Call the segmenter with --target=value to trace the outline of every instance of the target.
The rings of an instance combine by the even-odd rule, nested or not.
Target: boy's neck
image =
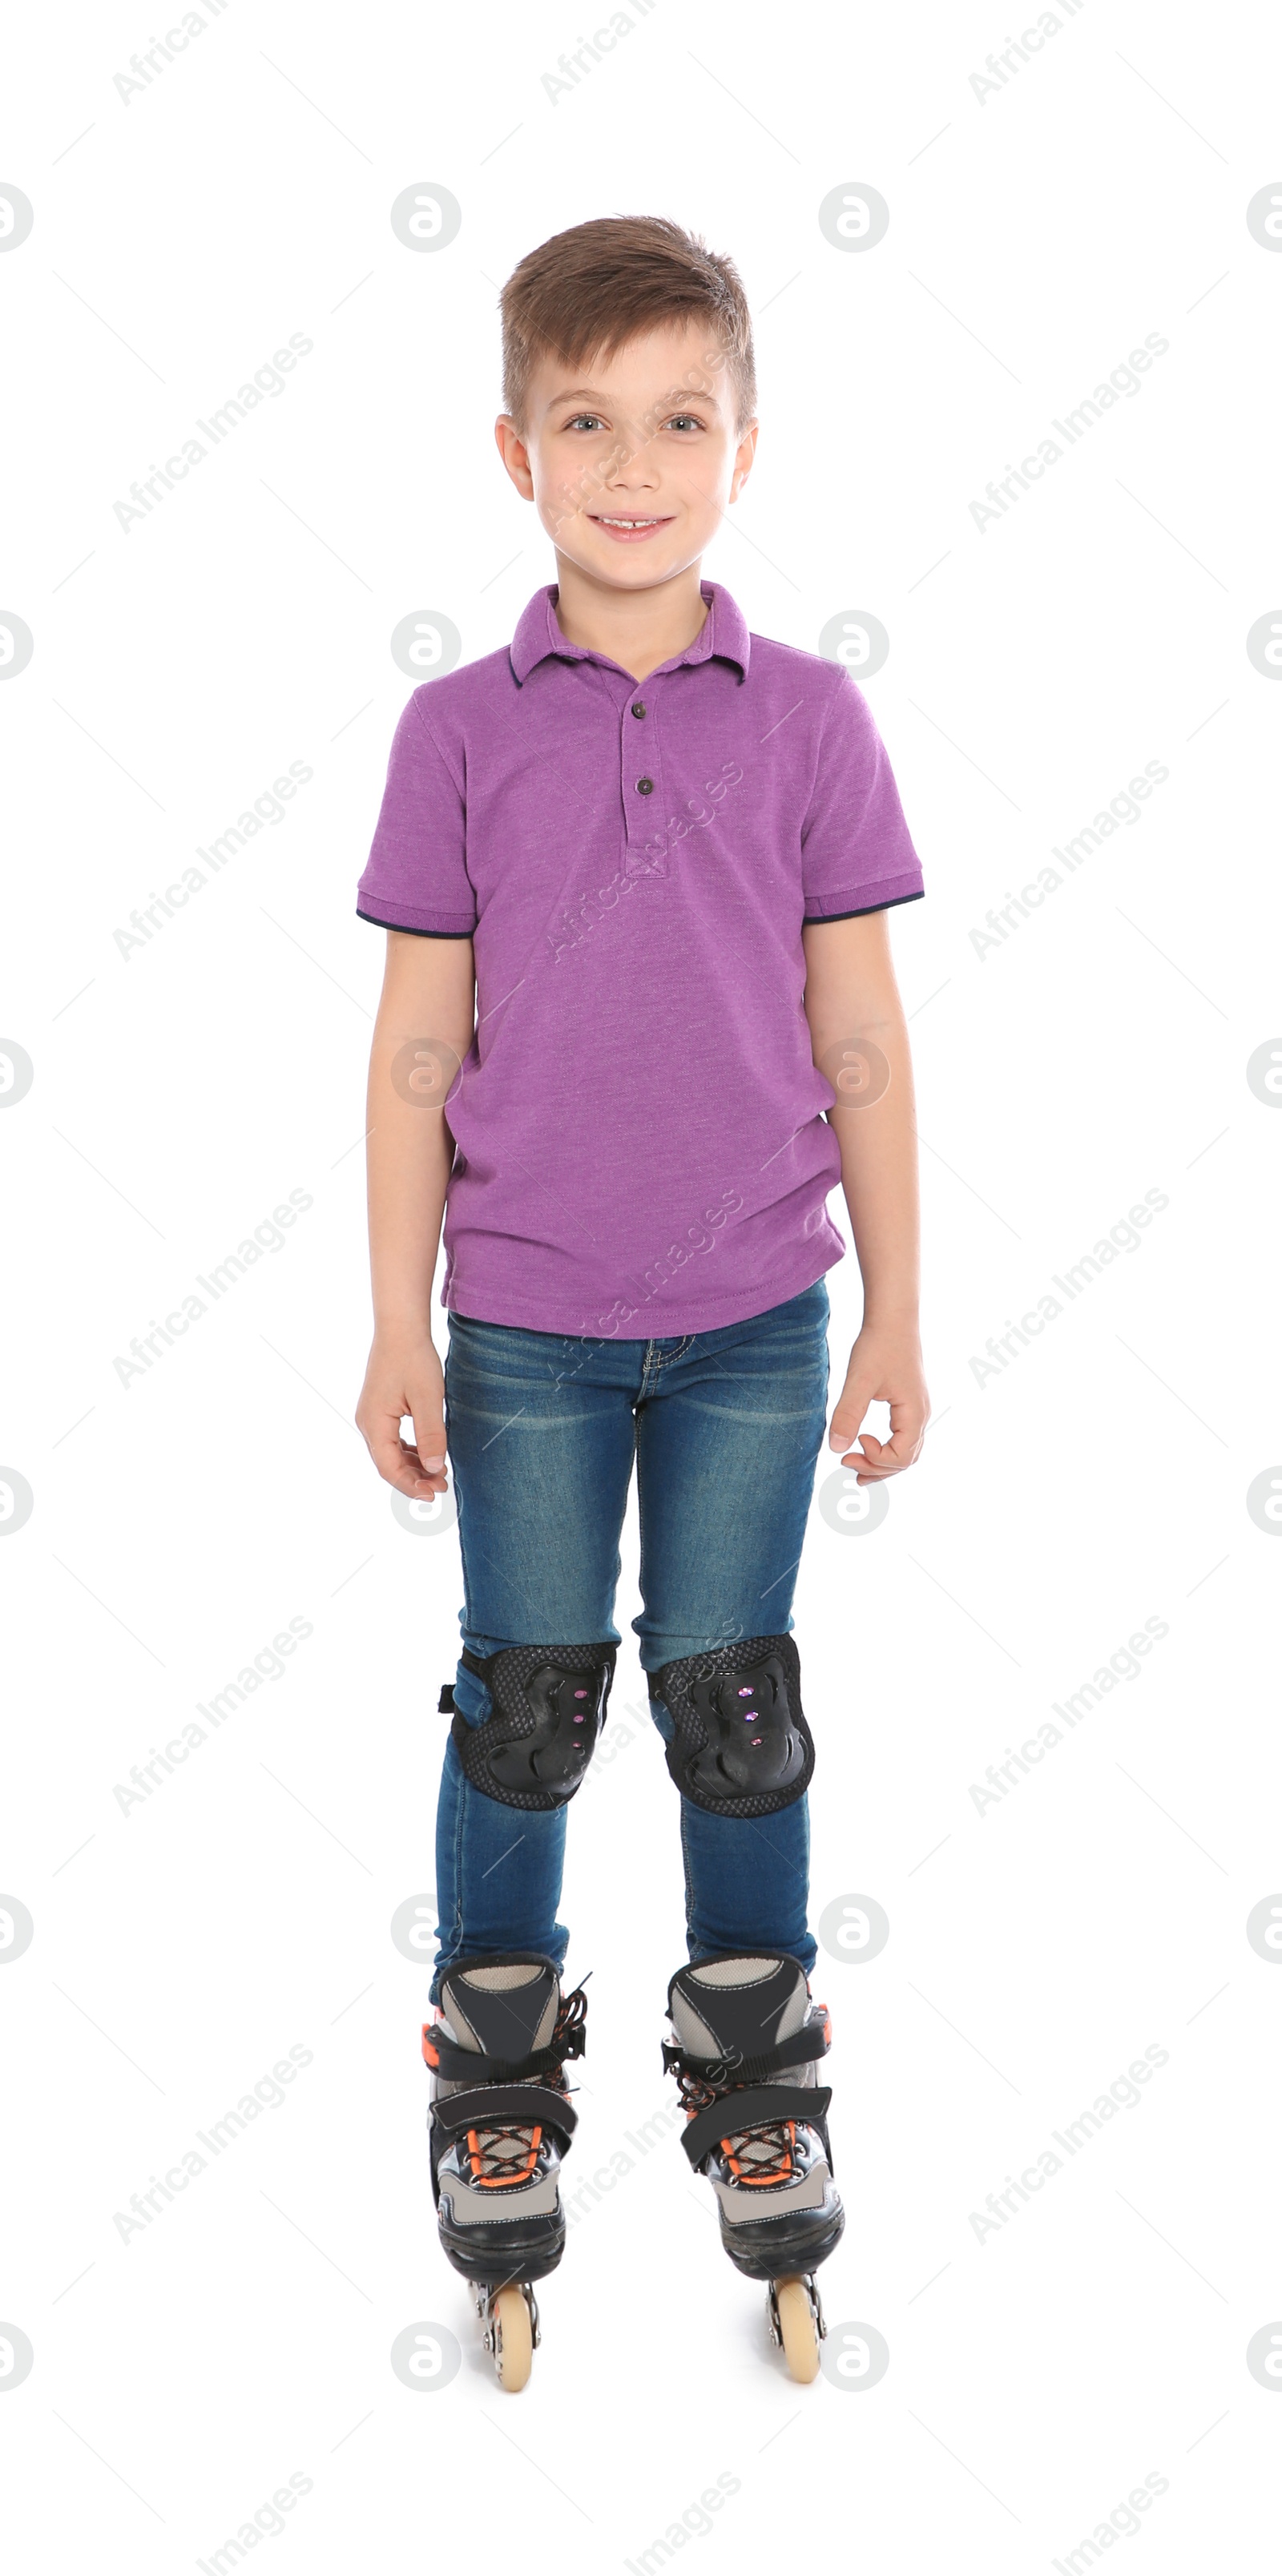
[[[614,660],[639,682],[694,641],[710,612],[700,589],[700,567],[696,562],[669,580],[638,592],[619,591],[598,582],[558,552],[556,615],[565,640]]]

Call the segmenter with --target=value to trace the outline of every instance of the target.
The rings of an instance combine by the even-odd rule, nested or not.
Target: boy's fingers
[[[915,1407],[910,1414],[904,1407],[905,1417],[895,1424],[890,1440],[883,1444],[871,1432],[863,1435],[863,1457],[857,1450],[854,1455],[870,1481],[900,1472],[912,1464],[919,1451],[926,1418],[925,1411]]]
[[[443,1495],[448,1487],[444,1470],[432,1473],[424,1472],[416,1450],[411,1450],[402,1443],[400,1471],[388,1479],[402,1492],[414,1500]]]
[[[417,1457],[400,1438],[398,1421],[389,1421],[386,1429],[366,1439],[379,1477],[400,1490],[410,1492],[422,1479]]]
[[[865,1481],[880,1480],[911,1466],[919,1450],[929,1409],[920,1399],[910,1403],[890,1398],[891,1436],[884,1444],[867,1429],[859,1434],[858,1427],[868,1403],[877,1399],[870,1387],[859,1412],[843,1398],[834,1414],[830,1445],[847,1453],[843,1463],[849,1463],[861,1470]],[[840,1427],[844,1422],[854,1425],[848,1435],[841,1432]]]
[[[411,1497],[445,1490],[445,1439],[438,1413],[430,1406],[423,1407],[424,1438],[435,1442],[424,1460],[416,1429],[416,1446],[407,1443],[400,1432],[405,1408],[381,1412],[371,1420],[359,1420],[358,1425],[380,1478],[399,1491]],[[440,1460],[434,1469],[428,1462],[432,1459]]]
[[[426,1403],[414,1410],[413,1419],[417,1459],[426,1475],[435,1477],[443,1475],[446,1461],[446,1433],[439,1404]]]
[[[871,1379],[864,1382],[855,1381],[844,1388],[833,1415],[828,1442],[834,1448],[846,1448],[855,1440],[870,1404],[874,1400],[873,1383]]]

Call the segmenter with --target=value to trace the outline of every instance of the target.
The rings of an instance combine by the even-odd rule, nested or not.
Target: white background
[[[540,80],[592,25],[558,7],[232,6],[126,106],[112,80],[164,25],[111,0],[11,32],[2,176],[32,200],[34,230],[0,265],[10,383],[6,598],[35,652],[0,695],[10,799],[2,1032],[32,1059],[33,1087],[0,1118],[9,1213],[7,1389],[0,1452],[36,1498],[7,1543],[4,1886],[36,1926],[0,1976],[7,2182],[0,2314],[30,2337],[35,2367],[0,2399],[14,2565],[182,2569],[218,2550],[295,2471],[312,2489],[258,2549],[315,2569],[412,2568],[447,2549],[590,2571],[691,2553],[700,2568],[816,2563],[837,2547],[880,2569],[1033,2569],[1064,2558],[1151,2472],[1169,2483],[1119,2549],[1171,2568],[1262,2565],[1281,2409],[1246,2366],[1247,2339],[1281,2314],[1275,1961],[1247,1941],[1247,1912],[1282,1884],[1269,1608],[1280,1557],[1244,1495],[1282,1455],[1276,1374],[1275,1113],[1244,1067],[1280,1030],[1269,741],[1282,699],[1244,640],[1282,596],[1275,501],[1281,260],[1251,237],[1244,210],[1279,173],[1267,13],[1088,4],[982,104],[969,80],[1023,23],[976,5],[760,13],[663,0],[556,105]],[[850,2223],[822,2282],[831,2320],[874,2324],[891,2352],[878,2385],[789,2382],[672,2139],[633,2163],[572,2231],[527,2395],[502,2397],[431,2223],[418,2036],[428,1978],[389,1938],[393,1909],[432,1884],[431,1823],[461,1585],[454,1537],[402,1530],[350,1424],[369,1330],[360,1161],[365,1053],[384,943],[352,910],[395,720],[412,684],[388,650],[403,615],[444,612],[471,659],[501,645],[552,559],[494,456],[498,286],[528,247],[592,214],[668,212],[739,261],[757,317],[763,427],[753,483],[709,561],[759,629],[810,650],[839,611],[872,611],[892,644],[869,688],[928,878],[893,933],[919,1063],[932,1432],[873,1533],[813,1522],[794,1613],[816,1733],[814,1910],[864,1892],[890,1917],[878,1957],[824,1950],[815,1983],[836,2016],[834,2142]],[[613,1752],[570,1819],[571,1976],[594,1969],[576,2187],[659,2108],[662,1996],[683,1949],[675,1800],[641,1704],[628,1539]],[[112,507],[295,332],[315,347],[271,398],[126,535]],[[112,936],[295,760],[315,771],[286,814],[127,959]],[[968,506],[1153,332],[1169,351],[999,522],[979,531]],[[294,1189],[314,1201],[285,1241],[127,1386],[112,1363]],[[978,956],[969,933],[1153,760],[1169,781],[996,951]],[[286,1669],[127,1813],[112,1792],[293,1617],[313,1626]],[[293,2045],[313,2061],[241,2137],[127,2243],[112,2220]],[[980,2241],[972,2214],[1150,2046],[1169,2061],[1019,2213]],[[1151,1189],[1170,1203],[1037,1340],[981,1385],[969,1363]],[[969,1792],[1151,1617],[1170,1632],[1032,1772],[981,1813]],[[393,237],[391,200],[420,180],[458,197],[458,239],[420,256]],[[828,190],[862,180],[891,207],[885,240],[851,256],[818,229]],[[414,2393],[390,2369],[392,2337],[425,2319],[462,2343],[450,2385]],[[860,1311],[853,1260],[830,1277],[838,1374]],[[720,2475],[728,2501],[679,2520]]]

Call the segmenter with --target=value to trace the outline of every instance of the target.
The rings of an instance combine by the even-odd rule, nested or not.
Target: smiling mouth
[[[648,530],[668,522],[667,518],[656,515],[646,516],[627,516],[619,514],[599,514],[590,514],[596,524],[627,533]]]

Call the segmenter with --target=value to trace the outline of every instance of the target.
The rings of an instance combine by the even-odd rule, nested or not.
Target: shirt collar
[[[510,649],[511,666],[518,685],[522,685],[539,662],[549,657],[606,662],[608,657],[569,642],[561,632],[555,608],[557,586],[553,583],[536,592],[519,618]],[[744,617],[728,591],[721,584],[705,582],[699,586],[710,611],[699,634],[682,653],[658,668],[664,670],[717,658],[736,665],[742,681],[747,675],[750,649],[749,632]]]

